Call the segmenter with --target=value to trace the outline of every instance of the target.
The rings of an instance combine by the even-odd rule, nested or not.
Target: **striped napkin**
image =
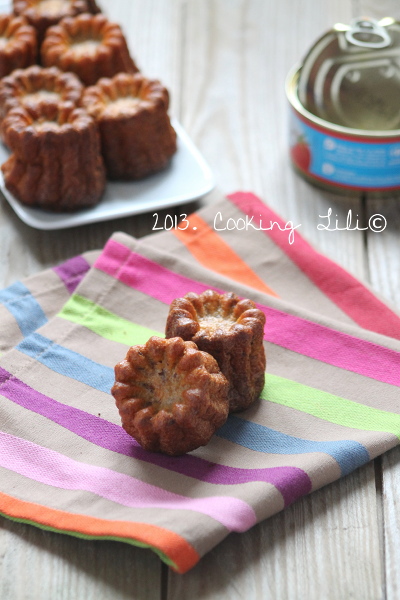
[[[300,497],[347,474],[400,442],[400,317],[360,282],[310,247],[300,235],[252,194],[237,193],[187,217],[179,228],[137,240],[123,233],[115,233],[101,252],[90,252],[0,291],[0,429],[0,513],[9,518],[81,537],[119,540],[152,549],[175,570],[183,574],[231,531],[241,532],[277,512]],[[199,293],[210,288],[252,298],[266,314],[265,343],[267,358],[266,384],[260,400],[244,412],[230,416],[207,445],[181,458],[145,452],[123,429],[109,389],[114,381],[113,368],[125,355],[129,345],[145,343],[151,335],[163,335],[170,301],[191,291]]]

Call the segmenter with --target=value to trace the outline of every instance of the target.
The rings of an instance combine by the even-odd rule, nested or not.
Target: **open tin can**
[[[400,191],[400,23],[391,18],[386,18],[378,22],[368,18],[360,18],[349,25],[337,24],[317,41],[305,58],[302,65],[293,69],[288,75],[286,83],[286,93],[291,106],[290,127],[290,155],[296,170],[308,180],[327,189],[345,193],[365,191],[378,193]]]

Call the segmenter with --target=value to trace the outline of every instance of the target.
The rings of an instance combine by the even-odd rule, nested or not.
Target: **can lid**
[[[355,19],[350,25],[337,24],[317,41],[307,54],[301,68],[298,85],[298,96],[301,103],[309,112],[329,122],[346,127],[371,131],[375,130],[386,131],[400,128],[400,23],[389,16],[379,21],[366,17]]]

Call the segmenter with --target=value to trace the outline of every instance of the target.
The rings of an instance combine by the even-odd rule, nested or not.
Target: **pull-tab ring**
[[[359,47],[374,48],[383,48],[389,46],[392,41],[386,28],[381,26],[376,20],[369,18],[361,18],[351,22],[350,29],[345,32],[345,37],[348,42]]]

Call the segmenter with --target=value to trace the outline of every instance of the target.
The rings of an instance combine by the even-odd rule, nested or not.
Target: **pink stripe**
[[[106,262],[104,263],[107,269],[106,272],[113,277],[117,278],[119,272],[124,263],[131,258],[133,253],[127,247],[120,243],[114,242],[113,240],[109,240],[106,245]],[[102,255],[104,254],[104,250],[96,261],[94,266],[96,266],[99,262],[102,263]]]
[[[286,313],[270,307],[258,304],[258,308],[265,312],[267,319],[265,330],[265,340],[295,352],[343,369],[400,387],[400,353],[375,344],[298,317]],[[177,297],[182,296],[190,291],[199,293],[211,287],[178,274],[132,251],[128,256],[125,246],[111,239],[107,244],[103,253],[96,262],[95,267],[113,276],[117,272],[117,278],[125,284],[167,304]],[[114,258],[119,252],[126,262],[117,270]]]
[[[317,287],[333,302],[359,325],[369,330],[400,340],[400,318],[382,302],[358,280],[345,270],[325,256],[316,251],[296,230],[294,243],[290,245],[288,241],[287,231],[283,234],[276,226],[269,231],[263,231]],[[277,222],[283,228],[286,223],[257,197],[251,193],[238,192],[229,196],[230,200],[244,213],[250,216],[254,216],[255,222],[259,222],[261,216],[265,227],[271,222]]]
[[[265,340],[295,352],[340,368],[386,383],[396,386],[400,386],[400,353],[378,345],[297,317],[266,307],[258,307],[266,313],[267,321],[265,329]]]
[[[150,296],[168,304],[175,298],[182,296],[189,292],[201,293],[211,287],[178,274],[134,252],[126,253],[127,248],[118,242],[111,239],[107,243],[102,253],[95,263],[94,267],[117,279],[131,288],[136,289]],[[119,264],[117,262],[118,255],[124,261]]]
[[[256,517],[252,508],[244,501],[228,496],[213,496],[202,498],[189,498],[173,493],[124,474],[73,460],[59,453],[6,433],[0,433],[0,465],[5,468],[38,482],[61,489],[91,492],[101,497],[127,507],[136,508],[153,508],[177,510],[189,510],[204,514],[219,522],[231,531],[243,532],[256,523]]]

